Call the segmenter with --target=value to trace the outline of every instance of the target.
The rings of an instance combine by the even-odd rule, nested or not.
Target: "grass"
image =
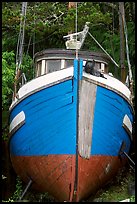
[[[130,186],[132,185],[135,180],[135,174],[132,168],[130,168],[124,167],[111,182],[102,189],[99,190],[92,201],[97,202],[117,202],[130,198],[130,202],[135,202],[135,196],[133,192],[132,191],[132,195],[130,191]],[[91,199],[90,199],[86,202],[91,202]]]

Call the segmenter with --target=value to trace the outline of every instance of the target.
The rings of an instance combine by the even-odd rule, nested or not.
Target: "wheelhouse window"
[[[38,61],[36,65],[36,77],[38,77],[42,75],[50,73],[61,70],[62,69],[64,69],[68,67],[73,66],[73,61],[75,60],[71,59],[43,59],[39,61]]]
[[[72,66],[73,66],[74,62],[74,60],[68,59],[66,60],[65,61],[65,68]]]
[[[61,68],[61,60],[46,60],[46,74],[49,73],[60,70]]]

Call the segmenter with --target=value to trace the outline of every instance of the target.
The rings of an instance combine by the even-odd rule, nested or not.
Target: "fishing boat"
[[[86,24],[82,32],[69,34],[63,38],[66,40],[66,49],[46,49],[35,54],[35,77],[27,83],[24,74],[17,78],[18,82],[21,80],[19,89],[16,83],[12,102],[10,108],[9,150],[12,164],[15,171],[25,183],[31,184],[32,189],[42,192],[47,192],[51,195],[58,201],[81,201],[94,194],[111,179],[115,176],[118,171],[127,161],[126,153],[128,155],[133,141],[132,134],[134,115],[132,100],[132,94],[128,86],[114,77],[109,71],[109,63],[113,61],[104,53],[95,52],[82,50],[80,49],[89,30],[88,24]]]

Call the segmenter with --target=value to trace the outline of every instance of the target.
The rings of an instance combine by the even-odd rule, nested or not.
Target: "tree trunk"
[[[124,17],[125,13],[124,8],[124,2],[119,2],[119,21],[120,37],[120,59],[121,75],[121,80],[124,84],[125,83],[126,77],[125,62],[125,48],[124,50],[125,46],[124,31]]]

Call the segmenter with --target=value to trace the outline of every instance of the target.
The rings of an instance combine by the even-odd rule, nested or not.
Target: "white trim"
[[[101,72],[103,72],[104,74],[105,68],[105,64],[103,63],[101,63]]]
[[[26,96],[30,93],[35,91],[35,90],[39,89],[44,86],[46,86],[49,84],[53,84],[60,80],[62,80],[68,77],[73,77],[73,71],[74,69],[72,65],[71,67],[50,73],[43,75],[32,80],[28,82],[19,89],[18,94],[18,99],[15,98],[10,107],[10,111],[11,110],[15,103],[20,99]],[[92,80],[93,82],[98,83],[102,86],[107,87],[105,88],[111,89],[120,94],[128,100],[130,100],[127,102],[131,102],[131,93],[127,86],[123,83],[117,79],[113,77],[108,74],[104,74],[105,78],[101,77],[94,76],[83,71],[83,76],[87,78]]]
[[[45,74],[45,60],[42,60],[41,75]]]
[[[61,61],[61,69],[64,69],[65,67],[65,60],[63,58]]]
[[[123,121],[123,126],[128,133],[130,134],[132,140],[132,124],[128,116],[126,115],[125,114]]]
[[[11,133],[11,131],[12,131],[23,122],[25,121],[25,115],[23,111],[22,111],[14,117],[10,124],[9,132]]]
[[[20,88],[18,92],[18,100],[16,97],[15,99],[12,103],[9,109],[10,110],[11,110],[15,103],[20,99],[24,97],[30,93],[35,91],[36,90],[40,89],[40,88],[45,86],[49,84],[54,84],[59,81],[68,77],[72,77],[73,75],[73,67],[69,67],[71,68],[64,69],[43,75],[32,80],[27,83]]]
[[[105,85],[106,88],[107,86],[115,90],[116,90],[126,97],[129,100],[131,100],[131,92],[127,86],[119,80],[108,74],[104,74],[104,77],[106,78],[94,76],[85,72],[83,72],[83,76],[85,76],[85,77],[100,83]]]

